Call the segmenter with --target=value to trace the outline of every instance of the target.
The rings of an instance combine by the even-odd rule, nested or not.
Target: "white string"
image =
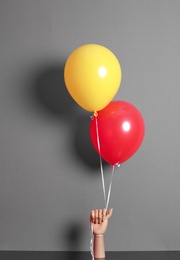
[[[111,178],[109,186],[108,195],[106,203],[106,211],[107,213],[110,198],[111,193],[112,183],[114,172],[114,168],[115,168],[113,164],[112,169]]]
[[[105,209],[106,207],[106,194],[105,187],[104,176],[102,163],[101,152],[100,144],[99,135],[98,123],[97,116],[95,116],[96,129],[97,139],[98,148],[100,163],[101,176],[102,180],[103,191],[104,197]]]
[[[104,198],[105,208],[107,213],[110,197],[111,193],[112,183],[114,172],[114,165],[112,166],[112,170],[110,182],[109,186],[107,200],[106,197],[106,192],[105,187],[104,174],[103,170],[101,154],[100,143],[99,137],[98,124],[97,116],[94,116],[93,119],[95,118],[96,128],[97,137],[98,153],[99,151],[100,166],[102,182]],[[93,226],[94,225],[90,224],[91,237],[90,244],[90,250],[92,258],[92,260],[94,260],[94,254],[93,245],[94,241],[93,230]],[[119,164],[118,167],[120,166]]]
[[[113,178],[114,172],[114,170],[115,168],[113,164],[112,169],[111,178],[109,186],[108,193],[107,201],[105,203],[106,212],[107,212],[110,198],[112,185]],[[91,239],[90,240],[90,250],[92,258],[92,260],[94,260],[94,252],[93,245],[94,241],[93,230],[93,226],[94,225],[90,224]],[[120,166],[119,164],[118,168]]]
[[[108,196],[106,200],[106,191],[105,186],[104,175],[102,163],[101,152],[100,143],[99,134],[98,123],[97,116],[95,116],[96,127],[97,139],[98,148],[100,163],[101,174],[102,180],[103,192],[104,196],[104,200],[106,211],[107,213],[110,197],[111,193],[112,183],[114,173],[114,169],[115,169],[114,165],[112,166],[112,170],[110,182],[108,192]],[[119,168],[120,165],[121,164],[117,164]]]
[[[93,231],[93,226],[91,222],[89,227],[90,227],[91,240],[90,238],[90,250],[92,258],[92,260],[94,260],[94,253],[93,244],[94,240]]]

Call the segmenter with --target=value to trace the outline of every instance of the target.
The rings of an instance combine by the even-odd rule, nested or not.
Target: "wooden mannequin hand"
[[[106,209],[92,210],[91,213],[90,219],[94,236],[99,235],[104,235],[106,231],[108,223],[108,220],[111,216],[113,211],[112,207],[108,212],[106,215]]]
[[[108,219],[111,217],[113,210],[114,209],[110,209],[107,214],[106,211],[106,209],[101,209],[97,210],[92,210],[91,213],[90,218],[90,222],[93,234],[94,234],[94,254],[95,260],[98,259],[105,259],[105,250],[104,239],[104,235],[106,231],[108,223]]]

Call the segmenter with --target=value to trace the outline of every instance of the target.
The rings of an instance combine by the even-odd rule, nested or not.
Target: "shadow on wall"
[[[81,161],[84,165],[93,170],[90,174],[94,173],[95,176],[97,176],[97,171],[93,169],[99,169],[99,156],[94,149],[91,143],[89,132],[90,116],[93,114],[87,112],[77,105],[68,92],[65,86],[64,79],[64,64],[59,64],[61,65],[48,66],[37,74],[33,86],[33,98],[35,98],[38,105],[40,104],[49,115],[56,116],[58,121],[59,119],[71,129],[71,135],[68,140],[72,140],[70,144],[72,148],[71,155],[72,151],[76,159]],[[86,228],[82,226],[82,223],[73,220],[66,225],[61,233],[61,238],[62,240],[62,235],[68,251],[75,251],[77,252],[81,250],[82,240],[84,236],[84,231]],[[76,254],[76,259],[79,259],[78,254]],[[63,134],[62,132],[59,134]]]
[[[85,228],[83,229],[82,223],[78,222],[79,221],[74,221],[72,220],[69,224],[65,226],[65,231],[64,229],[63,235],[65,242],[65,243],[67,246],[68,252],[70,248],[70,251],[81,251],[81,247],[83,240],[84,236],[85,236],[84,232]]]
[[[75,111],[76,112],[75,103],[71,98],[68,92],[65,87],[63,72],[64,74],[64,69],[63,65],[57,65],[49,67],[48,67],[39,73],[36,78],[35,82],[34,91],[35,89],[35,94],[39,103],[46,109],[46,112],[49,112],[55,115],[56,115],[62,119],[65,119],[68,124],[69,119],[71,121],[74,117],[73,113],[71,112]],[[78,116],[76,113],[76,118]]]
[[[75,156],[77,160],[81,160],[86,166],[92,169],[99,169],[99,157],[92,146],[89,134],[90,115],[93,114],[86,111],[79,106],[71,97],[66,88],[64,81],[64,64],[60,65],[49,66],[45,69],[39,73],[36,77],[34,85],[34,89],[35,97],[39,103],[43,106],[45,110],[53,115],[55,115],[66,123],[71,130],[72,134],[70,138],[72,141],[72,149]]]

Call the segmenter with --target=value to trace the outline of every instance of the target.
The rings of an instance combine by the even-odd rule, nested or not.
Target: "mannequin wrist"
[[[94,234],[95,239],[96,238],[100,238],[105,236],[102,234]]]

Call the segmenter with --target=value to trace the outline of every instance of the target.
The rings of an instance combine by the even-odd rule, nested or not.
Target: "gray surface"
[[[164,250],[179,250],[180,232],[180,188],[180,161],[179,157],[180,151],[180,104],[179,100],[180,94],[180,1],[130,0],[101,0],[97,1],[77,0],[40,0],[36,1],[20,0],[0,0],[0,7],[0,184],[0,250],[47,250],[51,251],[72,250],[89,250],[89,232],[88,223],[90,210],[97,207],[104,207],[98,159],[89,141],[89,114],[74,103],[65,88],[63,80],[63,70],[66,59],[75,48],[86,43],[99,43],[112,50],[121,63],[123,76],[122,83],[115,99],[123,99],[132,103],[142,112],[146,125],[146,136],[139,152],[115,171],[110,204],[114,209],[113,217],[109,224],[106,240],[106,250],[111,251]],[[105,166],[105,175],[108,184],[111,169]]]
[[[8,251],[10,252],[0,252],[0,259],[7,260],[61,260],[92,260],[92,258],[89,252],[36,252],[14,252]],[[114,252],[110,251],[112,252],[106,252],[106,260],[153,260],[175,260],[179,258],[180,256],[180,252],[178,251],[168,251],[148,252]]]

